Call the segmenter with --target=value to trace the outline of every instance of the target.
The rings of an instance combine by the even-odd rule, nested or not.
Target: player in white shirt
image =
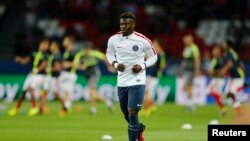
[[[143,132],[146,126],[139,122],[138,115],[143,103],[144,97],[146,74],[145,68],[151,66],[156,62],[157,58],[157,53],[152,45],[152,42],[148,38],[143,35],[139,33],[134,31],[135,25],[135,16],[131,13],[127,12],[120,15],[120,27],[121,31],[114,35],[110,37],[108,41],[108,45],[106,53],[107,60],[118,70],[117,82],[118,88],[118,93],[121,110],[123,112],[124,116],[128,123],[128,133],[129,141],[144,141]],[[149,57],[145,60],[145,56]]]

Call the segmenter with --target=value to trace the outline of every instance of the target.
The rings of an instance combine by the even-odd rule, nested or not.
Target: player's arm
[[[231,60],[227,60],[225,64],[221,70],[220,73],[221,76],[225,76],[229,71],[232,67],[233,65],[233,61]]]
[[[16,56],[15,59],[15,61],[22,64],[26,64],[30,62],[29,61],[32,59],[28,56],[24,57]]]
[[[185,62],[182,60],[180,63],[180,64],[176,73],[177,76],[182,76],[184,69]]]
[[[233,62],[234,58],[232,55],[233,54],[227,54],[225,57],[225,62],[220,72],[221,77],[222,76],[225,76],[233,66]]]
[[[240,60],[240,64],[239,64],[241,69],[245,72],[246,68],[245,70],[245,66],[243,62],[243,61]]]
[[[105,54],[101,52],[96,50],[91,50],[93,51],[90,51],[89,55],[97,58],[105,63],[107,67],[107,70],[111,72],[115,72],[115,70],[111,64],[110,64],[105,56]]]
[[[73,66],[73,62],[71,61],[63,61],[63,67],[67,69],[72,67]]]
[[[147,58],[143,64],[136,64],[132,67],[132,71],[135,73],[137,73],[155,64],[157,60],[157,53],[153,46],[149,43],[146,43],[146,45],[145,50],[144,50],[147,57]]]
[[[162,71],[166,68],[167,64],[166,57],[164,52],[160,53],[161,56],[160,61],[160,70]]]
[[[198,47],[193,47],[192,50],[193,48],[194,58],[194,70],[196,75],[200,74],[201,61],[200,56],[199,50]]]
[[[210,65],[209,72],[208,72],[211,77],[221,77],[220,72],[221,69],[216,67],[217,63],[218,63],[217,60],[218,59],[212,58],[211,63],[210,61]]]
[[[62,65],[60,61],[58,60],[59,61],[55,61],[53,67],[52,66],[52,71],[56,72],[60,72],[62,69]]]
[[[160,52],[160,66],[157,76],[160,77],[161,77],[163,73],[165,68],[166,68],[167,65],[165,53],[164,52]]]
[[[46,69],[47,65],[47,61],[45,60],[43,60],[37,68],[37,70],[35,71],[40,72]]]
[[[77,53],[76,54],[72,63],[72,66],[79,70],[86,70],[87,66],[87,65],[80,63],[80,60],[83,55],[84,55],[82,51],[80,51]]]
[[[113,38],[110,38],[108,41],[108,43],[106,53],[106,58],[109,63],[110,64],[116,69],[121,72],[123,72],[125,69],[125,65],[120,63],[116,60],[115,53],[115,48]]]

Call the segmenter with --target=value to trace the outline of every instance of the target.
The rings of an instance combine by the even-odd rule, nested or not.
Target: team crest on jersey
[[[138,51],[139,47],[136,45],[135,45],[132,47],[133,51]]]

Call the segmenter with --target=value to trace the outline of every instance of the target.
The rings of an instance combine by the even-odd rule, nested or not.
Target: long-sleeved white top
[[[136,85],[145,85],[146,77],[146,73],[145,68],[150,66],[154,64],[156,62],[157,58],[157,53],[154,48],[151,41],[146,37],[138,32],[134,32],[128,36],[123,36],[122,32],[119,32],[109,38],[106,52],[106,56],[109,63],[111,64],[115,61],[116,61],[120,64],[124,64],[126,69],[122,72],[118,71],[117,82],[117,86],[122,87],[124,87]],[[136,64],[143,66],[147,66],[145,67],[141,67],[144,69],[138,73],[134,73],[132,70],[132,66]],[[147,56],[147,58],[145,61],[145,56]]]

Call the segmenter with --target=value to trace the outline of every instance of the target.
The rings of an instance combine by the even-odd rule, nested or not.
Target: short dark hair
[[[70,41],[74,42],[75,38],[74,35],[70,34],[68,34],[63,37],[65,38],[69,38],[70,40]]]
[[[120,15],[120,19],[125,18],[129,18],[133,20],[134,22],[135,20],[135,15],[133,13],[129,12],[126,12]]]
[[[42,37],[39,42],[41,43],[42,42],[50,42],[50,39],[46,37]]]
[[[226,39],[226,43],[228,47],[230,47],[234,48],[235,47],[235,43],[231,40],[230,39]]]

